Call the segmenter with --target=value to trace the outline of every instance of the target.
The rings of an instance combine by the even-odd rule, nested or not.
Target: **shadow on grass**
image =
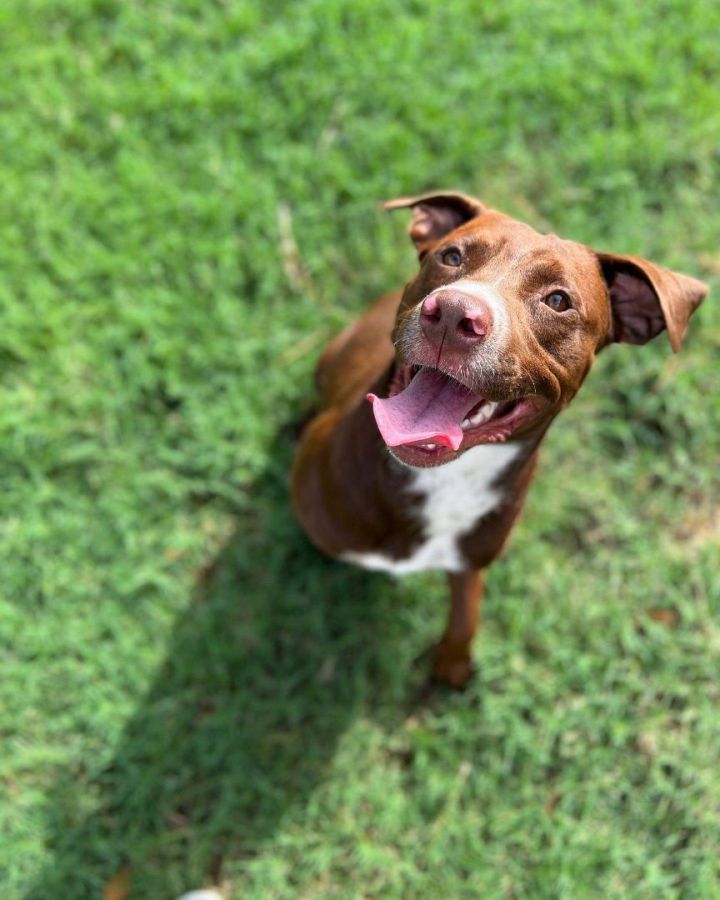
[[[221,880],[224,859],[251,858],[270,839],[283,813],[294,804],[303,803],[324,774],[338,739],[367,700],[376,706],[397,678],[399,665],[387,642],[399,627],[392,600],[396,588],[387,580],[324,559],[310,547],[293,519],[286,492],[288,453],[282,446],[262,478],[249,487],[247,507],[237,513],[236,533],[200,579],[193,602],[178,623],[168,647],[167,658],[146,698],[123,734],[111,764],[96,776],[77,771],[66,773],[51,802],[49,843],[54,858],[33,887],[31,897],[99,897],[105,882],[126,865],[133,871],[133,897],[169,898],[192,888]]]

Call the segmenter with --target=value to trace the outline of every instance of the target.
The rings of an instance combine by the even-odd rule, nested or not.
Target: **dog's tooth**
[[[461,427],[464,429],[468,428],[471,424],[471,420],[469,418],[465,418],[461,423]]]
[[[469,421],[470,425],[475,426],[482,424],[491,417],[497,407],[497,402],[487,401],[478,411],[475,415],[471,417]]]

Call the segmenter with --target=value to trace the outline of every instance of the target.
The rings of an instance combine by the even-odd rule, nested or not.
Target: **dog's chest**
[[[461,571],[468,568],[459,548],[459,540],[473,529],[479,520],[497,507],[504,498],[502,475],[521,451],[521,444],[483,444],[470,449],[455,461],[444,466],[416,470],[408,486],[408,493],[414,498],[420,498],[416,514],[419,518],[422,530],[422,539],[406,558],[395,559],[378,552],[344,554],[343,559],[371,569],[377,569],[399,574],[435,569],[450,571]]]

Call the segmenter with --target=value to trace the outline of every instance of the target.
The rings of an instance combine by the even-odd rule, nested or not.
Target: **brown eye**
[[[572,304],[568,295],[563,291],[554,291],[544,297],[542,302],[554,311],[560,313],[572,308]]]
[[[459,250],[453,247],[445,250],[440,254],[440,259],[443,264],[450,267],[460,267],[462,260],[462,256]]]

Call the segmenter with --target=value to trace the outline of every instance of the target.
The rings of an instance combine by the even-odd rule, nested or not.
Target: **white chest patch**
[[[456,460],[443,466],[416,470],[408,488],[410,493],[423,496],[419,511],[423,527],[423,541],[406,559],[394,559],[379,553],[344,553],[342,559],[366,568],[387,571],[398,575],[432,569],[451,571],[462,571],[467,567],[458,548],[458,539],[470,531],[478,520],[493,510],[503,499],[502,488],[497,486],[498,478],[522,449],[522,444],[482,444],[470,449]]]

